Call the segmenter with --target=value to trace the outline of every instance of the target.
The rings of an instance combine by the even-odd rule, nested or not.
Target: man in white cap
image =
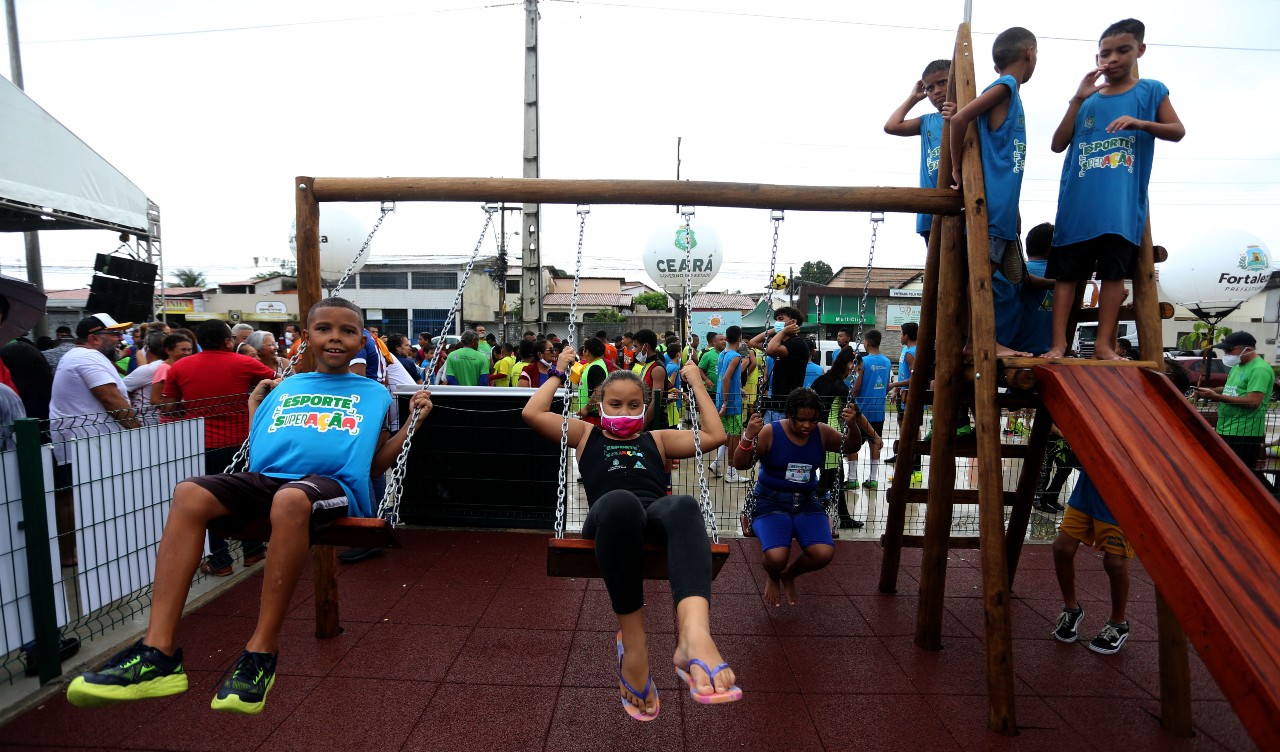
[[[140,424],[128,400],[127,389],[114,363],[125,332],[132,326],[131,322],[118,323],[109,314],[99,313],[81,320],[76,327],[76,346],[61,358],[54,376],[50,406],[50,426],[58,465],[55,471],[56,511],[60,550],[64,567],[75,565],[73,500],[71,490],[71,449],[65,445],[68,441],[112,432],[124,428],[137,428]],[[85,468],[86,473],[98,468]]]
[[[1196,388],[1196,397],[1220,403],[1216,428],[1218,433],[1248,468],[1253,472],[1262,449],[1266,430],[1267,403],[1274,388],[1275,377],[1272,367],[1256,352],[1256,338],[1247,332],[1237,331],[1226,337],[1214,347],[1223,351],[1222,363],[1230,369],[1225,386],[1216,389]]]

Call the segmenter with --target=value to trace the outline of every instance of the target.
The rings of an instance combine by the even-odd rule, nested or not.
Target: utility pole
[[[523,178],[540,178],[539,157],[538,108],[538,61],[537,34],[539,13],[537,0],[525,0],[526,22],[525,55]],[[527,203],[523,205],[522,248],[522,264],[524,272],[522,320],[525,330],[543,331],[542,312],[543,282],[540,259],[540,205]]]
[[[19,39],[16,14],[15,0],[5,0],[7,28],[11,70],[11,80],[19,90],[24,90],[24,85],[20,54]],[[44,288],[38,232],[34,231],[24,232],[27,280],[43,292]],[[42,315],[36,324],[33,334],[38,337],[50,335],[47,315]]]

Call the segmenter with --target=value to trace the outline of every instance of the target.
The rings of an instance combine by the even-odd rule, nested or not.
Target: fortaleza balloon
[[[661,289],[674,296],[682,296],[688,272],[691,267],[692,285],[690,293],[699,291],[716,276],[722,264],[722,250],[719,238],[709,225],[694,218],[687,231],[682,220],[655,231],[649,239],[643,257],[644,265],[649,276]]]
[[[1158,266],[1158,282],[1163,300],[1208,313],[1230,310],[1263,290],[1272,272],[1272,258],[1265,244],[1253,234],[1237,230],[1218,229],[1194,237],[1184,244],[1171,248],[1168,260]]]
[[[346,209],[329,204],[321,208],[319,225],[320,241],[320,270],[322,279],[335,280],[342,275],[363,246],[369,231],[368,227]],[[289,247],[296,260],[296,220],[291,224]],[[367,251],[356,263],[352,273],[358,272],[368,258]]]

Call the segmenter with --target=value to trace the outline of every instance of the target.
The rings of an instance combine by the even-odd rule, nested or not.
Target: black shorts
[[[288,488],[302,490],[312,503],[312,529],[321,528],[333,520],[347,515],[349,500],[341,484],[335,480],[324,476],[312,475],[296,480],[276,478],[253,472],[207,475],[188,478],[185,482],[191,482],[210,492],[218,501],[231,510],[232,516],[245,522],[269,517],[273,496],[282,489]]]
[[[1114,234],[1107,234],[1077,243],[1053,247],[1046,271],[1047,278],[1065,282],[1089,280],[1096,273],[1099,280],[1124,280],[1133,278],[1138,247],[1121,236]]]

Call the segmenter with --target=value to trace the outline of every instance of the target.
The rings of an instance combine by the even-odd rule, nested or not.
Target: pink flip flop
[[[652,714],[647,714],[642,710],[629,702],[625,697],[620,697],[625,712],[633,719],[644,722],[655,720],[658,716],[660,711],[660,700],[657,693],[657,689],[653,682],[651,672],[648,678],[643,692],[635,690],[624,678],[622,672],[622,662],[624,654],[624,649],[621,631],[618,631],[616,641],[618,660],[618,676],[620,687],[643,700],[647,699],[650,691],[654,694],[655,704]]]
[[[735,685],[724,691],[705,694],[698,692],[695,681],[688,670],[683,670],[677,667],[676,672],[688,685],[691,698],[702,704],[720,704],[734,702],[742,699],[743,693],[741,689]],[[730,667],[727,662],[719,664],[713,670],[704,662],[698,659],[690,659],[689,668],[697,666],[706,672],[709,678],[714,682],[714,677],[722,671]]]

